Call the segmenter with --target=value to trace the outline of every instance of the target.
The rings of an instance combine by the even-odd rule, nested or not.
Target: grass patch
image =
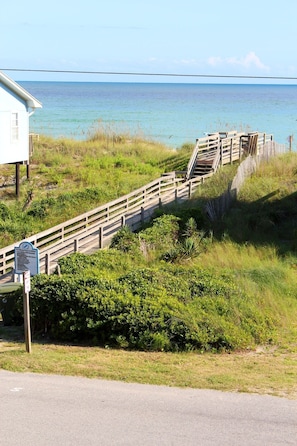
[[[41,136],[39,140],[35,142],[33,154],[31,158],[30,179],[26,180],[25,171],[21,166],[21,184],[19,201],[15,200],[14,166],[8,165],[0,165],[0,195],[1,205],[5,212],[0,210],[0,247],[2,247],[63,222],[128,193],[159,177],[165,172],[186,167],[190,154],[190,149],[187,145],[178,150],[174,150],[160,144],[125,135],[113,135],[112,140],[104,134],[95,133],[87,141],[79,141],[68,139],[57,139]]]
[[[232,239],[241,244],[246,242],[254,244],[254,246],[274,246],[280,255],[289,255],[292,251],[295,255],[297,250],[297,153],[289,153],[282,156],[272,158],[270,162],[262,164],[255,175],[246,180],[239,193],[237,201],[229,213],[225,217],[223,223],[225,233]]]
[[[34,343],[30,356],[25,351],[24,344],[17,342],[0,342],[0,368],[12,371],[55,374],[87,377],[137,383],[220,390],[225,391],[257,393],[297,399],[297,348],[292,352],[282,352],[276,349],[259,349],[255,352],[224,354],[167,353],[157,352],[134,352],[94,347],[84,347]]]

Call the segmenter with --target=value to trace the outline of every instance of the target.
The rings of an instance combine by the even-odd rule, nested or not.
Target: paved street
[[[12,373],[1,370],[0,375],[0,422],[1,428],[0,443],[6,446],[17,445],[27,446],[124,445],[181,445],[185,446],[198,445],[242,446],[247,445],[269,446],[278,445],[295,445],[297,436],[297,402],[274,397],[201,390],[185,389],[122,383],[100,380],[70,377]]]

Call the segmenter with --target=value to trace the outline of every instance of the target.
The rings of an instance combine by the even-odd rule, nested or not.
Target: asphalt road
[[[0,369],[0,444],[7,446],[15,445],[28,446],[97,446],[122,445],[133,446],[202,445],[239,446],[254,445],[265,446],[297,444],[297,402],[276,397],[202,390],[170,388],[163,386],[155,386],[123,383],[94,379],[7,372]]]

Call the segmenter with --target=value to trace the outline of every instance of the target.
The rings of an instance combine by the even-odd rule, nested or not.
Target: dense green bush
[[[92,277],[99,277],[110,278],[115,277],[131,269],[135,268],[135,253],[126,252],[116,249],[109,248],[108,250],[100,250],[91,255],[86,255],[81,253],[77,253],[61,258],[58,262],[61,274],[82,275]],[[137,257],[138,266],[141,264],[141,258]],[[140,252],[138,252],[138,253],[140,257]]]
[[[196,256],[208,245],[211,238],[202,230],[198,230],[197,223],[194,216],[185,221],[185,216],[182,218],[172,214],[162,214],[157,217],[148,225],[140,230],[138,234],[133,233],[128,226],[122,227],[113,238],[110,246],[125,253],[130,253],[139,256],[140,253],[145,254],[151,253],[151,258],[159,258],[169,262],[177,261]]]
[[[178,241],[179,237],[180,228],[179,223],[180,219],[174,215],[168,214],[164,214],[154,219],[151,226],[141,231],[139,235],[140,239],[147,244],[148,247],[154,249],[160,249],[165,250],[172,247]]]
[[[113,238],[111,243],[110,248],[114,248],[126,253],[130,252],[131,253],[135,253],[140,250],[139,249],[140,245],[139,244],[139,240],[138,236],[134,233],[133,233],[129,227],[125,225],[121,228]]]
[[[185,351],[191,350],[208,351],[230,350],[249,347],[259,342],[268,342],[273,336],[274,321],[261,310],[254,299],[249,297],[238,289],[230,276],[215,277],[211,272],[201,270],[178,267],[171,265],[159,269],[148,268],[134,269],[116,279],[88,278],[83,270],[78,274],[83,259],[82,255],[75,255],[71,267],[69,258],[62,267],[74,271],[75,275],[51,276],[40,275],[32,279],[31,304],[31,311],[34,334],[47,334],[55,340],[71,342],[85,342],[94,344],[146,350]],[[92,263],[92,256],[86,256],[86,262]],[[76,260],[78,270],[74,267]]]
[[[164,215],[169,215],[174,216],[178,219],[179,225],[181,232],[183,232],[188,224],[189,220],[193,220],[195,223],[197,228],[204,228],[208,225],[202,209],[202,206],[197,203],[193,206],[190,201],[185,203],[179,204],[174,206],[170,205],[165,208],[160,208],[155,211],[155,216],[156,218],[160,217]]]

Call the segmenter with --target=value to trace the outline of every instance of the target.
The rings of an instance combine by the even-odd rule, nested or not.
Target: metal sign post
[[[23,296],[24,318],[24,327],[25,335],[26,351],[31,354],[31,337],[30,316],[29,297],[29,293],[31,289],[30,275],[30,271],[27,271],[23,272]]]
[[[31,336],[30,317],[29,298],[29,294],[31,287],[30,277],[35,275],[39,273],[39,251],[32,243],[27,241],[22,241],[18,247],[15,247],[15,268],[14,273],[18,275],[20,280],[22,277],[23,287],[23,298],[24,320],[25,341],[26,345],[26,351],[31,354]]]

